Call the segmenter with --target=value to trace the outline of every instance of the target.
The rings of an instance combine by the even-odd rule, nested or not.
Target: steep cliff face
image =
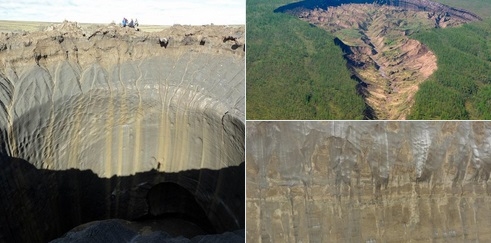
[[[66,23],[45,32],[3,37],[7,47],[0,55],[0,130],[5,144],[0,149],[1,153],[27,160],[39,168],[60,169],[76,168],[89,169],[102,176],[127,175],[154,168],[162,171],[173,172],[185,169],[207,168],[218,169],[225,165],[236,165],[243,161],[242,145],[235,142],[241,140],[240,127],[243,122],[244,106],[244,53],[241,48],[231,49],[236,45],[236,41],[224,41],[225,37],[234,36],[238,39],[243,36],[245,30],[238,28],[214,26],[202,27],[190,27],[176,26],[160,33],[142,33],[116,26],[101,27],[93,32],[87,32],[73,24]],[[165,38],[169,42],[165,48],[158,41]]]
[[[16,198],[2,202],[2,207],[12,209],[5,212],[0,228],[5,230],[6,240],[31,241],[45,241],[79,224],[94,220],[118,217],[131,220],[148,217],[159,217],[169,212],[151,214],[151,192],[162,183],[175,183],[191,193],[204,212],[204,218],[212,224],[208,233],[229,231],[243,227],[243,207],[239,202],[241,197],[231,191],[243,191],[244,185],[235,174],[239,174],[244,161],[244,27],[210,26],[173,26],[159,32],[147,33],[114,25],[93,27],[89,29],[81,28],[75,23],[65,22],[40,32],[13,34],[2,34],[0,53],[0,157],[7,167],[1,180],[5,187],[1,197]],[[26,204],[26,200],[33,204],[24,213],[16,209]],[[231,186],[223,186],[223,177],[232,176]],[[25,172],[33,178],[14,183]],[[31,194],[30,190],[46,190],[46,195]],[[157,204],[165,204],[165,197],[158,197]],[[48,219],[51,223],[45,224],[37,219]],[[193,205],[177,200],[177,205]],[[29,215],[36,215],[40,218],[28,220]],[[73,175],[77,182],[71,181],[68,174]],[[182,209],[169,213],[180,214]],[[222,170],[232,174],[224,176]],[[21,216],[15,217],[12,212],[16,212]]]
[[[425,242],[433,240],[456,241],[487,241],[491,239],[487,229],[491,226],[488,219],[491,215],[489,177],[491,170],[491,122],[356,122],[340,121],[336,122],[248,122],[247,127],[247,238],[252,242],[307,241],[319,242],[326,241],[381,242],[410,241]]]

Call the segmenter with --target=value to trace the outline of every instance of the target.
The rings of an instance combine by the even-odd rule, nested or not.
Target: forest
[[[412,36],[428,46],[437,56],[438,69],[429,79],[421,84],[415,98],[415,102],[408,119],[491,119],[491,18],[483,21],[466,24],[462,26],[442,29],[433,29],[416,34]]]

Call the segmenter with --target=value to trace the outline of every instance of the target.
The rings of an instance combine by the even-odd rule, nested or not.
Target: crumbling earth
[[[366,118],[373,119],[405,119],[414,101],[414,96],[418,89],[418,85],[429,77],[437,68],[437,57],[422,43],[409,37],[414,33],[431,28],[443,28],[460,25],[467,22],[479,20],[480,18],[467,11],[453,8],[426,0],[412,1],[385,1],[383,6],[376,3],[360,3],[364,1],[356,1],[352,4],[333,1],[332,6],[314,6],[305,7],[300,4],[293,7],[283,6],[280,10],[292,14],[332,33],[336,36],[335,42],[343,49],[350,69],[359,83],[358,88],[359,93],[364,97],[367,104],[375,112]]]

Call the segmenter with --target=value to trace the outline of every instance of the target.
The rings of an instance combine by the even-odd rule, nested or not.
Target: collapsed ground
[[[0,193],[0,242],[47,242],[68,233],[60,242],[71,242],[81,238],[94,243],[117,235],[113,242],[152,241],[144,238],[152,231],[154,242],[162,242],[162,226],[170,226],[165,232],[190,238],[196,235],[230,233],[244,228],[244,89],[244,55],[243,40],[245,33],[244,26],[174,26],[151,33],[115,25],[83,27],[76,23],[64,22],[36,32],[4,33],[0,35],[0,167]],[[122,219],[144,225],[143,231],[122,226],[117,221],[99,222],[108,219]],[[190,229],[191,236],[181,232],[171,233],[176,227]],[[182,220],[198,226],[203,231],[181,224]],[[67,232],[74,227],[94,221],[98,222]]]
[[[358,29],[345,29],[332,33],[306,21],[302,21],[296,15],[276,13],[287,5],[316,4],[315,0],[293,3],[283,0],[272,0],[267,2],[256,0],[249,0],[247,6],[247,31],[248,39],[247,68],[247,119],[295,119],[326,120],[382,119],[362,95],[370,86],[354,75],[353,69],[349,71],[343,54],[347,56],[340,47],[341,41],[334,43],[336,38],[342,40],[344,35],[355,34],[360,41],[362,34]],[[440,23],[447,25],[455,24],[459,26],[434,29],[437,13],[433,20],[426,15],[415,21],[405,19],[393,28],[407,29],[406,40],[415,40],[426,46],[428,51],[435,54],[438,68],[423,82],[413,87],[418,90],[414,95],[413,102],[403,105],[388,106],[388,110],[393,110],[402,113],[398,115],[390,114],[386,116],[410,119],[435,119],[442,120],[491,119],[491,20],[490,16],[491,2],[478,0],[469,0],[464,3],[456,0],[434,0],[452,6],[450,10],[455,11],[455,7],[464,8],[469,11],[456,11],[456,15],[466,18],[476,12],[484,20],[463,24],[452,22],[452,16],[440,16]],[[387,41],[384,45],[396,44],[403,46],[404,42],[398,38],[398,42]],[[392,101],[398,98],[403,103],[405,97],[398,97],[394,94],[390,94]],[[401,89],[408,82],[391,85]],[[341,7],[341,1],[332,0],[329,4],[336,3]],[[368,1],[353,0],[349,2],[367,3]],[[383,104],[386,94],[382,92],[383,96],[379,102]],[[408,5],[408,1],[394,1]],[[433,3],[439,10],[442,5]],[[427,20],[434,23],[426,26]],[[415,2],[423,3],[428,1],[420,0]],[[374,68],[374,64],[364,65]],[[383,51],[377,50],[382,57]],[[378,90],[384,90],[385,84]],[[316,10],[314,5],[310,10]],[[415,42],[409,41],[413,46]],[[327,1],[316,1],[323,3]]]
[[[427,46],[416,40],[409,38],[412,34],[429,29],[459,26],[467,22],[479,20],[480,18],[467,11],[447,7],[443,5],[427,1],[414,1],[414,4],[427,4],[429,11],[423,11],[412,5],[406,4],[401,7],[373,4],[343,4],[325,9],[316,7],[307,8],[300,5],[290,8],[283,7],[282,11],[290,13],[335,35],[335,43],[342,48],[348,63],[349,68],[358,82],[357,90],[374,112],[365,117],[371,119],[406,119],[415,101],[414,97],[420,84],[433,74],[437,68],[437,57]]]

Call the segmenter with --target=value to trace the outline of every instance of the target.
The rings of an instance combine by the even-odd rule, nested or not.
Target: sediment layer
[[[102,176],[127,175],[151,169],[169,172],[204,168],[217,169],[231,165],[237,165],[243,161],[242,125],[244,120],[244,52],[239,46],[244,34],[243,27],[204,26],[200,27],[173,26],[161,32],[147,33],[112,25],[89,31],[78,27],[75,23],[67,22],[46,31],[27,34],[7,34],[2,37],[6,47],[0,54],[0,142],[0,153],[27,160],[37,167],[58,170],[72,168],[89,169]],[[165,39],[167,43],[164,47],[161,40]]]
[[[45,242],[60,237],[74,227],[94,221],[117,219],[136,221],[155,236],[172,233],[176,225],[193,225],[189,238],[202,234],[225,234],[244,228],[244,83],[245,79],[244,50],[244,26],[173,26],[158,32],[147,33],[112,25],[82,28],[75,23],[66,22],[50,27],[44,31],[28,33],[3,33],[0,37],[0,145],[0,163],[2,167],[0,181],[0,242]],[[79,234],[79,239],[100,237],[106,226],[115,230],[110,233],[120,237],[126,232],[130,239],[139,235],[146,238],[145,233],[127,232],[113,223],[103,224],[95,222],[86,235]],[[73,240],[75,230],[67,234],[66,242]]]
[[[491,226],[488,219],[491,215],[489,178],[491,170],[491,122],[394,122],[361,122],[335,121],[317,122],[248,122],[247,129],[247,240],[254,242],[304,241],[319,242],[329,241],[388,242],[468,241],[489,241],[491,237],[487,229]]]

